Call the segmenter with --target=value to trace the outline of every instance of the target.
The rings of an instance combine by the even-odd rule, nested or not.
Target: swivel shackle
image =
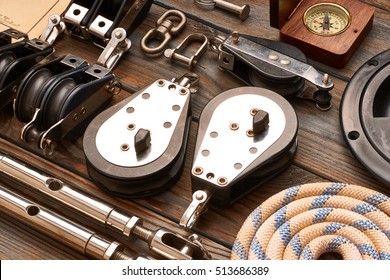
[[[144,36],[141,41],[141,47],[142,51],[151,56],[157,56],[161,54],[167,46],[172,37],[177,35],[184,27],[187,20],[185,15],[183,12],[176,10],[167,10],[156,22],[156,27],[148,31]],[[155,39],[161,42],[158,46],[149,46],[151,39]]]

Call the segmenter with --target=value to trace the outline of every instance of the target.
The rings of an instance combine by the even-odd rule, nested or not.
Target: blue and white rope
[[[385,195],[370,189],[359,186],[340,183],[316,183],[292,187],[274,195],[268,199],[253,211],[248,217],[240,230],[234,243],[230,259],[316,259],[326,252],[337,252],[345,259],[383,259],[390,260],[390,198]]]

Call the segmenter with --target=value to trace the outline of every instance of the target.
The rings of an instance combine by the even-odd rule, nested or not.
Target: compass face
[[[346,9],[339,5],[332,3],[319,3],[308,8],[305,13],[303,17],[304,24],[310,31],[318,35],[323,36],[333,36],[341,33],[346,30],[349,26],[351,21],[351,17],[349,13]]]

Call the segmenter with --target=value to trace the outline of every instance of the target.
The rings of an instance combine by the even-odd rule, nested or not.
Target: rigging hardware
[[[204,108],[200,117],[193,160],[191,177],[193,194],[192,202],[183,215],[179,225],[189,230],[204,211],[208,202],[219,207],[228,207],[233,203],[288,167],[291,163],[296,151],[298,123],[296,114],[291,105],[282,97],[276,93],[263,88],[251,87],[242,87],[226,91],[213,98]]]
[[[249,85],[264,87],[277,92],[284,96],[294,96],[306,98],[303,93],[304,79],[316,86],[318,90],[314,92],[310,98],[316,103],[317,108],[328,111],[331,107],[331,100],[332,96],[329,92],[334,86],[334,85],[328,74],[321,74],[312,66],[306,63],[304,54],[294,47],[285,43],[250,37],[242,36],[237,32],[234,31],[228,38],[221,38],[217,37],[212,40],[212,47],[218,54],[218,64],[219,68],[232,74],[240,79],[244,82]]]
[[[147,243],[151,252],[167,259],[207,259],[211,258],[202,244],[199,236],[194,235],[187,237],[181,235],[164,228],[160,228],[154,231],[143,226],[143,220],[139,217],[128,215],[123,211],[87,193],[83,192],[59,179],[49,175],[26,164],[3,154],[0,154],[0,174],[4,175],[16,182],[18,188],[20,183],[40,192],[54,200],[61,205],[67,206],[85,216],[94,220],[109,229],[122,234],[124,238],[132,239],[136,237]]]

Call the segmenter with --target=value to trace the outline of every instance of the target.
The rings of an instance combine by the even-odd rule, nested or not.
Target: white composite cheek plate
[[[135,167],[144,165],[154,161],[162,155],[167,148],[184,107],[190,94],[188,89],[164,80],[164,86],[158,84],[163,80],[159,80],[136,97],[101,125],[97,133],[96,140],[96,145],[100,154],[104,159],[113,164],[124,167]],[[150,130],[151,138],[151,146],[138,157],[134,147],[134,137],[140,128]],[[185,91],[187,94],[180,94]]]
[[[244,170],[248,166],[279,139],[285,130],[286,120],[284,112],[277,103],[265,97],[251,94],[245,94],[232,97],[226,100],[219,105],[213,113],[206,132],[203,139],[198,139],[201,143],[199,151],[195,156],[192,173],[196,176],[217,185],[220,178],[224,178],[226,184],[228,184]],[[259,109],[268,112],[269,116],[269,128],[256,138],[247,136],[247,131],[253,129],[253,117],[250,113],[251,109]],[[231,129],[231,123],[235,123],[239,126],[237,130]],[[194,171],[198,168],[203,172],[195,175]]]

